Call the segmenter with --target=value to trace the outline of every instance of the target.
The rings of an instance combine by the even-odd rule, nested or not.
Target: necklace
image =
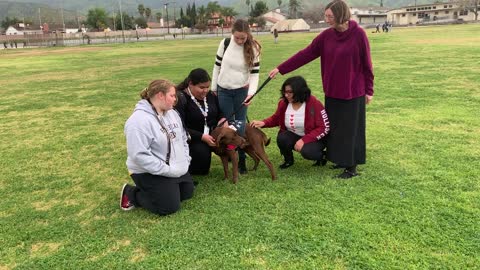
[[[203,102],[204,102],[205,109],[203,109],[201,105],[193,95],[191,92],[191,91],[188,87],[187,89],[188,93],[190,96],[192,100],[197,106],[200,110],[206,121],[206,118],[208,114],[208,105],[207,101],[206,96],[203,98]]]
[[[191,90],[187,87],[188,94],[189,94],[192,100],[197,106],[201,112],[204,117],[204,134],[208,134],[209,133],[209,129],[207,123],[208,109],[208,105],[206,95],[203,99],[203,100],[205,108],[204,110],[201,105],[193,95],[191,92]]]

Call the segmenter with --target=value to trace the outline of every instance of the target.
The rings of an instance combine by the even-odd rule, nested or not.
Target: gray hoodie
[[[187,142],[187,137],[180,117],[175,110],[169,110],[163,115],[159,117],[171,137],[171,148],[169,166],[165,162],[168,150],[168,142],[166,134],[164,133],[151,104],[146,100],[140,100],[137,104],[132,114],[126,122],[124,130],[127,143],[127,151],[128,155],[126,163],[128,169],[130,173],[147,173],[169,177],[179,177],[187,173],[191,159]]]

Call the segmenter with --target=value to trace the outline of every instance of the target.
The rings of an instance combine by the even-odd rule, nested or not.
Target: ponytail
[[[171,87],[175,87],[174,84],[167,80],[161,79],[157,80],[155,80],[150,83],[148,87],[144,88],[140,93],[140,97],[143,99],[149,99],[156,95],[157,93],[161,92],[165,94],[166,94]]]

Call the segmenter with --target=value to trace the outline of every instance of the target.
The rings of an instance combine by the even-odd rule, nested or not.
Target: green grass
[[[295,165],[285,171],[278,171],[278,181],[272,182],[265,166],[261,164],[259,170],[242,177],[237,185],[223,179],[219,158],[215,157],[209,177],[198,177],[200,184],[193,199],[183,203],[181,211],[168,217],[159,217],[141,209],[123,213],[118,207],[118,195],[121,185],[130,180],[125,166],[126,153],[123,126],[139,97],[138,93],[153,79],[164,77],[179,83],[193,67],[202,67],[211,72],[218,39],[183,40],[114,45],[0,51],[0,197],[0,269],[95,269],[136,268],[151,269],[422,269],[428,268],[457,269],[480,268],[480,116],[478,109],[480,102],[480,24],[468,25],[396,29],[390,34],[369,34],[375,73],[375,97],[367,112],[367,164],[360,168],[361,176],[348,181],[342,181],[331,178],[340,172],[325,167],[311,167],[312,163],[297,156]],[[261,82],[275,65],[309,43],[315,34],[280,34],[280,43],[275,45],[271,36],[259,36],[263,49]],[[249,119],[263,119],[274,111],[279,95],[278,89],[286,76],[278,76],[255,98],[249,110]],[[318,60],[290,74],[304,75],[315,94],[323,100]],[[266,149],[275,166],[282,162],[277,147],[274,142]],[[267,134],[275,139],[277,129],[266,129]]]

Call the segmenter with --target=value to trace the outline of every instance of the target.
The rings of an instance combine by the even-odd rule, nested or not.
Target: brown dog
[[[228,161],[231,160],[232,162],[232,180],[235,185],[238,181],[238,152],[234,150],[237,147],[245,147],[246,141],[243,137],[239,136],[233,129],[226,127],[217,127],[212,131],[211,136],[215,139],[216,145],[214,148],[214,152],[220,157],[223,165],[224,173],[224,179],[228,179]]]
[[[253,166],[252,170],[256,170],[261,159],[265,163],[269,170],[273,181],[276,179],[276,174],[274,168],[272,164],[269,160],[267,155],[265,151],[265,147],[270,143],[270,138],[267,138],[266,134],[262,131],[247,124],[245,128],[245,134],[247,139],[247,143],[244,147],[240,147],[255,161],[254,168]]]

